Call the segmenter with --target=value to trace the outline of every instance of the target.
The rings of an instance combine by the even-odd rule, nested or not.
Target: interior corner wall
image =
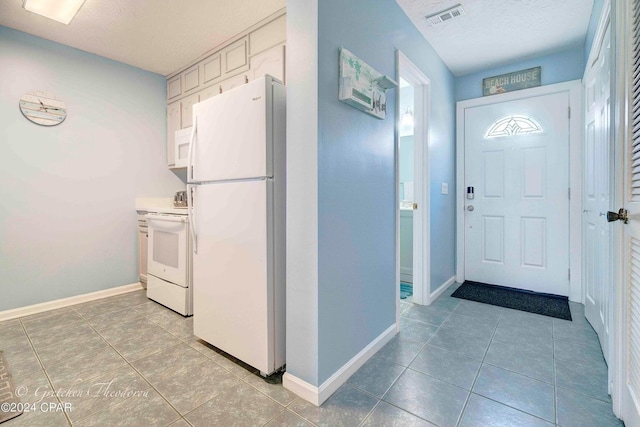
[[[582,78],[584,71],[584,64],[586,59],[584,56],[584,48],[581,44],[574,47],[557,53],[543,56],[528,60],[521,61],[504,66],[488,69],[462,76],[456,78],[456,101],[460,101],[470,99],[482,97],[482,80],[485,78],[530,68],[541,66],[541,85],[546,85],[564,82]]]
[[[455,188],[455,122],[454,77],[395,1],[383,0],[321,0],[318,11],[318,338],[318,385],[323,383],[395,322],[396,297],[395,266],[396,194],[394,168],[394,124],[396,115],[395,88],[387,93],[387,118],[381,120],[338,101],[338,69],[339,47],[345,47],[379,72],[395,79],[396,69],[396,49],[400,49],[430,78],[432,85],[430,146],[429,150],[432,188],[431,214],[432,245],[431,276],[432,285],[440,285],[455,274],[455,194],[440,195],[441,182],[449,182],[449,188]]]
[[[3,163],[0,173],[0,311],[88,293],[137,282],[137,227],[135,200],[137,196],[168,197],[185,186],[166,166],[166,79],[162,76],[4,27],[0,27],[0,147]],[[54,127],[39,126],[26,120],[17,105],[21,96],[32,89],[50,92],[66,103],[68,115],[65,121]]]

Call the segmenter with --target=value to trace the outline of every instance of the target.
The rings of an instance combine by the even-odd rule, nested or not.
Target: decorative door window
[[[535,119],[521,115],[509,115],[498,120],[490,127],[485,136],[485,138],[491,138],[537,133],[543,132],[543,129]]]

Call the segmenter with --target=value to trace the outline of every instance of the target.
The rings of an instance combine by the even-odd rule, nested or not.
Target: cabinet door
[[[186,94],[191,93],[196,90],[200,87],[200,80],[199,65],[197,64],[192,67],[183,73],[184,93]]]
[[[214,84],[199,92],[199,102],[200,102],[215,96],[219,94],[220,92],[220,84]]]
[[[255,55],[277,45],[284,43],[286,39],[286,16],[283,15],[254,31],[249,35],[250,55]]]
[[[196,93],[183,99],[182,98],[181,115],[182,113],[181,128],[183,129],[189,127],[193,125],[193,116],[192,118],[193,105],[199,102],[199,95],[200,94]]]
[[[247,77],[244,73],[225,80],[220,82],[220,86],[222,93],[226,92],[234,88],[242,85],[247,83]]]
[[[249,66],[248,59],[248,37],[243,38],[225,48],[220,52],[222,60],[223,77],[228,77],[242,72],[248,70]]]
[[[218,53],[210,56],[203,61],[201,65],[202,81],[203,85],[220,79],[222,75],[221,60],[221,55]]]
[[[167,162],[168,166],[173,166],[175,163],[175,132],[181,128],[181,101],[177,101],[167,105]]]
[[[251,81],[268,74],[285,83],[285,45],[279,45],[263,52],[250,58],[250,69],[249,73]]]
[[[169,101],[178,97],[182,94],[181,75],[177,75],[167,81],[167,97]]]

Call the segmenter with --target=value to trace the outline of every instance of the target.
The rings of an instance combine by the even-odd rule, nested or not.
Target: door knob
[[[609,211],[607,213],[607,221],[610,222],[616,221],[618,220],[623,221],[626,225],[628,222],[628,211],[625,209],[621,208],[617,213]]]
[[[472,205],[470,205],[465,208],[469,211],[473,211],[474,210],[474,206]]]

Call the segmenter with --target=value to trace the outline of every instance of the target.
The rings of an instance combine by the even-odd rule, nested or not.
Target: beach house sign
[[[501,75],[485,78],[482,83],[483,96],[491,95],[540,86],[541,84],[541,66],[518,71]]]

